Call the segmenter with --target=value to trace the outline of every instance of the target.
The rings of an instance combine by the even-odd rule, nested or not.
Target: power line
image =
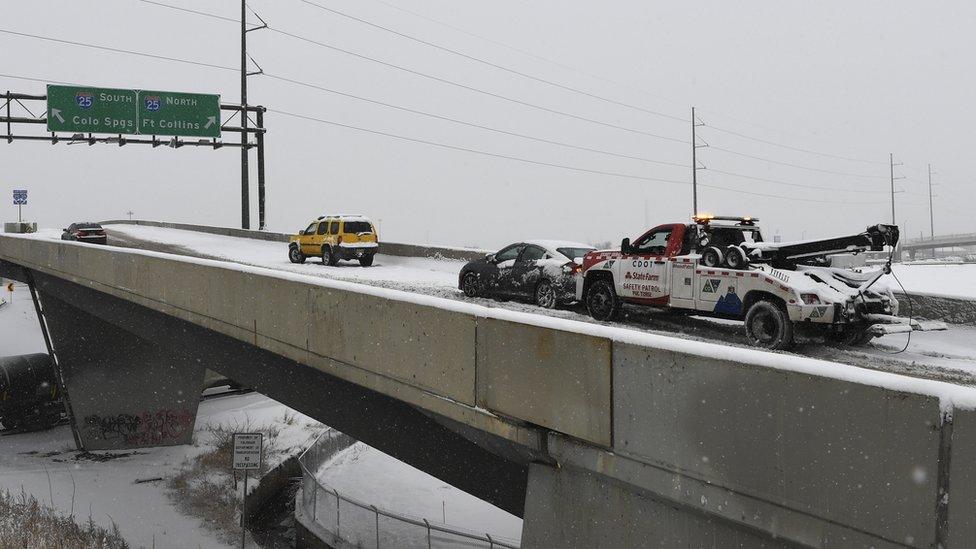
[[[691,184],[686,181],[648,177],[630,174],[583,168],[507,155],[416,138],[373,129],[366,128],[324,119],[285,111],[277,109],[268,109],[269,112],[304,120],[401,140],[457,151],[476,154],[566,170],[635,180],[686,185]],[[887,202],[864,202],[834,201],[814,199],[802,199],[795,197],[745,191],[715,185],[699,184],[703,187],[749,195],[796,201],[838,204],[879,204]]]
[[[240,20],[211,13],[199,11],[182,7],[149,0],[136,0],[143,3],[185,12],[225,21],[239,24]]]
[[[425,21],[439,25],[457,32],[501,47],[520,54],[587,77],[623,88],[632,90],[656,99],[679,105],[684,105],[685,101],[680,101],[654,93],[635,85],[621,82],[617,80],[589,72],[553,59],[465,29],[438,19],[422,14],[383,0],[374,0],[375,2]],[[701,110],[730,120],[781,133],[802,137],[796,134],[716,111],[712,111],[706,108]],[[812,150],[778,144],[796,151],[853,161],[883,165],[883,161],[869,160],[817,152]],[[740,137],[763,142],[759,139],[740,133]]]
[[[404,33],[393,29],[308,0],[298,0],[303,3],[331,13],[427,46],[500,70],[528,79],[608,103],[676,121],[688,122],[683,118],[608,98],[573,87],[543,78],[496,63]]]
[[[523,106],[566,117],[628,132],[680,143],[688,143],[683,140],[598,120],[550,108],[513,98],[415,70],[361,54],[319,41],[282,30],[276,27],[269,27],[268,30],[295,39],[378,64],[417,76],[485,95]]]
[[[844,192],[868,194],[888,194],[888,191],[877,191],[857,189],[845,189],[796,183],[787,181],[754,176],[740,173],[730,172],[712,168],[703,168],[711,172],[744,179],[751,180],[760,181],[788,186],[836,192]]]
[[[357,95],[328,88],[314,84],[288,78],[265,72],[264,76],[272,79],[334,94],[385,107],[428,117],[493,132],[549,144],[616,157],[676,167],[686,168],[689,166],[679,163],[659,160],[641,156],[630,155],[599,149],[582,146],[496,128],[441,115],[364,97]]]
[[[126,54],[193,65],[237,72],[238,69],[231,67],[186,59],[165,56],[143,52],[80,42],[61,39],[52,37],[19,32],[0,28],[0,33],[37,39],[50,42],[89,48],[117,53]]]
[[[286,31],[276,27],[267,26],[267,30],[301,41],[364,60],[438,82],[538,110],[619,130],[673,142],[687,143],[683,140],[650,132],[598,120],[538,105],[450,80],[398,65],[310,38]],[[156,6],[165,7],[202,16],[224,19],[223,17],[208,13],[189,10],[155,1],[139,0]]]
[[[709,146],[709,149],[719,151],[738,156],[766,162],[773,164],[822,173],[841,176],[875,179],[888,179],[884,176],[844,172],[823,169],[780,161],[764,157],[748,154],[733,150],[715,146]]]
[[[776,142],[758,138],[745,134],[709,124],[707,125],[710,129],[745,139],[802,153],[837,159],[848,161],[880,165],[885,165],[885,162],[836,155],[788,145]]]

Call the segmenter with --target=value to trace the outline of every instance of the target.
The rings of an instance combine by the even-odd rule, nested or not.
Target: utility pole
[[[894,177],[893,170],[894,166],[893,157],[893,153],[889,153],[890,177],[891,200],[892,224],[896,225],[895,206],[895,200]]]
[[[241,113],[241,125],[242,129],[241,138],[241,196],[242,229],[249,229],[250,224],[249,211],[249,196],[248,135],[247,90],[247,59],[246,36],[247,31],[246,24],[246,0],[241,0]]]
[[[696,117],[694,106],[691,110],[692,148],[692,175],[693,197],[693,215],[698,215],[697,196],[697,171],[704,168],[704,166],[699,169],[697,159],[697,148],[708,147],[708,144],[698,145],[698,141],[696,128],[700,126],[704,126],[704,123],[698,123]]]
[[[932,178],[932,173],[931,164],[928,164],[928,187],[929,195],[930,217],[930,236],[934,241],[934,217],[933,198],[932,185],[933,187]]]

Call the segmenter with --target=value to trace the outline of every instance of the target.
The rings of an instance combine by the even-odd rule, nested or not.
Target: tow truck
[[[623,239],[620,250],[593,251],[584,256],[581,274],[577,279],[576,296],[593,318],[606,322],[616,318],[626,303],[744,321],[746,334],[751,344],[770,349],[788,349],[794,345],[794,332],[820,330],[829,339],[852,345],[865,345],[874,337],[917,330],[946,330],[945,323],[899,317],[899,303],[889,288],[874,284],[883,276],[891,273],[891,254],[884,266],[872,272],[832,266],[832,258],[839,255],[894,250],[900,234],[896,225],[876,224],[857,234],[833,238],[786,243],[764,242],[757,218],[704,215],[693,216],[693,222],[665,224],[652,228],[635,240]]]

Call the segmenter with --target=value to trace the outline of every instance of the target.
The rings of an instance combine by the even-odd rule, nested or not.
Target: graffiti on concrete
[[[94,415],[87,416],[85,420],[90,436],[95,439],[122,443],[128,445],[154,445],[177,442],[188,434],[193,427],[194,415],[188,410],[161,409],[153,412],[147,411],[137,414],[120,414],[108,416]]]

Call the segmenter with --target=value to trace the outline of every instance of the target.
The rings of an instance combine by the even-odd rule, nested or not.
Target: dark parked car
[[[575,278],[581,269],[582,257],[594,247],[581,243],[544,240],[531,240],[510,245],[493,254],[487,254],[485,258],[468,262],[461,270],[459,276],[459,287],[468,297],[489,296],[530,299],[542,307],[549,308],[575,301]]]
[[[103,228],[100,224],[91,222],[83,222],[81,223],[74,223],[64,229],[60,239],[64,240],[93,243],[98,244],[106,244],[107,240],[106,234]]]

